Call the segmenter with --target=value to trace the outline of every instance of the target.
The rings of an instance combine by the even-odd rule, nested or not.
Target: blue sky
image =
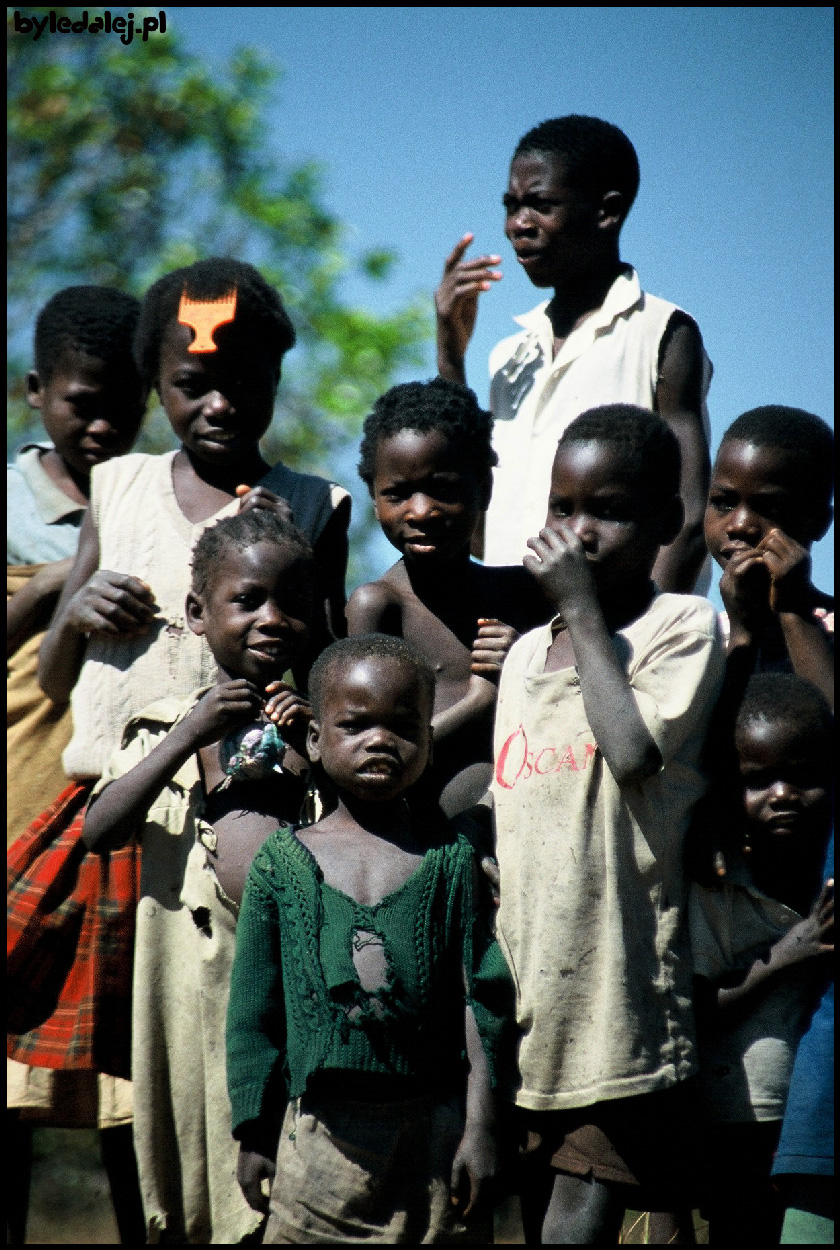
[[[487,399],[486,359],[492,344],[515,328],[510,319],[541,298],[517,269],[502,230],[501,200],[511,152],[521,134],[541,120],[572,111],[599,115],[623,127],[638,149],[642,173],[641,192],[623,233],[622,255],[638,267],[645,289],[679,303],[697,318],[715,368],[709,403],[715,444],[735,415],[760,403],[779,402],[811,409],[833,423],[832,152],[832,10],[827,8],[431,8],[167,9],[170,21],[190,50],[220,65],[241,43],[259,46],[284,70],[266,143],[282,159],[314,158],[325,166],[325,200],[347,224],[351,249],[385,245],[396,248],[401,260],[384,288],[350,283],[349,295],[378,310],[434,288],[446,253],[466,230],[475,232],[477,248],[502,254],[504,279],[484,297],[468,359],[469,382]],[[834,585],[829,538],[815,550],[815,577],[827,589]],[[377,556],[384,569],[391,556],[384,544]],[[430,347],[426,376],[435,372]]]

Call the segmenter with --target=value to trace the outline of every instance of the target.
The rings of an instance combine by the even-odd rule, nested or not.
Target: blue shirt
[[[7,565],[30,565],[54,562],[76,554],[80,529],[86,509],[63,493],[48,475],[41,463],[42,453],[52,448],[50,443],[29,443],[20,448],[15,457],[15,463],[7,466]]]

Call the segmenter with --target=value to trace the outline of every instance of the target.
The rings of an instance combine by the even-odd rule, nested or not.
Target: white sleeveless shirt
[[[485,562],[492,565],[519,564],[527,552],[526,541],[545,525],[552,464],[558,441],[571,421],[588,409],[610,403],[629,403],[648,409],[654,408],[662,337],[677,306],[642,291],[636,271],[628,266],[615,280],[601,306],[570,334],[553,359],[553,330],[546,312],[548,300],[515,321],[525,329],[497,344],[488,358],[491,378],[490,406],[495,420],[492,443],[500,459],[493,475],[493,492],[485,523]],[[709,434],[705,398],[711,378],[711,364],[704,352],[703,419]]]
[[[119,746],[126,723],[147,705],[164,697],[187,698],[195,689],[215,683],[217,667],[205,640],[191,633],[185,620],[185,600],[191,583],[191,550],[204,529],[239,510],[238,498],[206,520],[194,525],[185,517],[176,500],[172,478],[172,465],[176,452],[161,455],[129,454],[94,467],[91,477],[91,513],[99,534],[100,569],[133,575],[150,585],[158,608],[149,633],[133,637],[99,634],[89,637],[81,673],[72,694],[73,736],[63,755],[63,766],[69,777],[100,777],[112,752]]]

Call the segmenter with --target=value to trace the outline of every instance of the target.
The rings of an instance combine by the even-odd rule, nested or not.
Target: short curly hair
[[[320,715],[326,690],[334,672],[354,662],[370,658],[381,658],[394,659],[411,667],[418,677],[432,704],[434,700],[435,678],[433,669],[424,656],[413,646],[402,639],[381,633],[371,633],[342,639],[330,645],[317,658],[311,669],[308,688],[310,701],[316,718]]]
[[[252,353],[256,350],[267,354],[278,375],[282,358],[296,341],[295,331],[279,294],[252,265],[229,258],[213,257],[168,273],[151,286],[143,300],[134,348],[137,365],[147,385],[155,385],[158,379],[161,344],[166,330],[177,317],[182,293],[196,300],[220,300],[235,288],[237,293],[235,320],[219,327],[214,333],[214,340],[220,347],[227,346]]]
[[[600,196],[609,191],[620,191],[624,197],[626,206],[623,216],[627,215],[638,192],[640,177],[638,157],[631,141],[617,126],[597,118],[573,114],[543,122],[526,133],[520,140],[515,150],[513,159],[524,153],[536,152],[552,154],[562,160],[566,182],[594,196]]]
[[[103,362],[108,370],[120,374],[125,385],[135,378],[138,392],[142,385],[133,359],[132,345],[140,314],[140,302],[132,296],[112,288],[93,285],[80,285],[66,288],[52,296],[38,314],[35,325],[33,349],[35,368],[42,383],[49,383],[63,358],[70,352],[80,352]]]
[[[752,409],[740,415],[726,430],[721,441],[721,447],[729,442],[740,441],[760,447],[776,448],[786,452],[802,481],[807,487],[812,503],[816,499],[822,506],[830,506],[834,490],[834,432],[819,416],[802,409],[780,405],[767,405]]]
[[[205,595],[212,586],[214,575],[221,564],[223,555],[230,547],[242,551],[266,541],[298,551],[305,565],[313,564],[312,549],[303,533],[291,522],[264,508],[250,508],[220,521],[204,530],[193,548],[191,566],[191,590],[198,595]]]
[[[680,448],[676,437],[666,422],[652,411],[628,404],[609,404],[587,410],[570,423],[559,441],[558,449],[571,443],[602,442],[617,447],[628,472],[641,478],[653,508],[668,503],[679,494],[681,466]]]
[[[491,442],[493,419],[491,414],[481,408],[473,391],[465,386],[438,377],[426,382],[411,382],[395,386],[380,397],[364,423],[358,472],[372,494],[376,452],[380,441],[406,430],[421,432],[440,431],[466,459],[478,478],[483,478],[499,462]]]
[[[824,696],[812,683],[793,673],[763,672],[751,677],[739,707],[736,719],[736,738],[748,725],[758,722],[775,723],[782,722],[810,740],[822,743],[828,751],[832,741],[834,722],[830,706]]]

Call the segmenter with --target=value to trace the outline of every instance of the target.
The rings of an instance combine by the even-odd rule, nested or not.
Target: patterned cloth
[[[89,854],[81,839],[85,808],[93,783],[72,783],[18,839],[8,856],[7,970],[10,1005],[6,1055],[36,1067],[89,1070],[128,1078],[130,1070],[130,993],[135,914],[139,890],[140,851],[134,843],[116,853]]]

